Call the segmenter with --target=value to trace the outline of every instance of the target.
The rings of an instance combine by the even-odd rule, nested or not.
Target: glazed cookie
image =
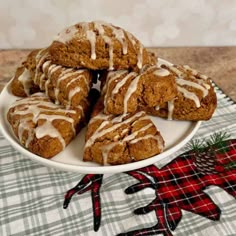
[[[151,108],[145,109],[149,114],[171,119],[182,120],[190,120],[194,121],[203,120],[207,120],[211,118],[215,110],[217,104],[217,100],[216,95],[212,86],[210,80],[207,76],[202,74],[186,65],[184,66],[178,66],[174,65],[172,66],[162,65],[162,67],[166,69],[176,77],[176,81],[178,93],[176,98],[160,106],[155,109]]]
[[[62,151],[65,147],[75,136],[83,124],[83,109],[78,109],[74,110],[64,109],[62,106],[56,105],[50,101],[46,95],[42,93],[37,93],[29,97],[16,101],[10,108],[7,115],[8,120],[15,134],[18,138],[21,144],[33,153],[45,158],[50,158]],[[86,107],[86,102],[80,105]]]
[[[146,113],[142,111],[132,114],[127,114],[118,116],[110,115],[106,115],[102,112],[103,102],[101,102],[96,105],[93,116],[88,125],[88,129],[86,135],[86,140],[83,160],[96,162],[103,165],[109,165],[124,164],[149,158],[162,152],[164,147],[164,141],[161,135]]]
[[[76,68],[88,68],[94,70],[100,70],[104,69],[109,70],[115,70],[135,68],[141,69],[143,65],[153,63],[153,57],[149,55],[147,51],[143,46],[140,41],[135,38],[132,34],[119,27],[103,22],[84,22],[68,27],[58,34],[49,48],[53,63]]]
[[[102,92],[104,99],[104,112],[107,114],[113,114],[117,115],[125,113],[131,113],[136,111],[141,108],[146,107],[152,107],[154,108],[174,98],[177,94],[177,89],[175,81],[175,76],[167,70],[159,67],[155,65],[156,66],[146,66],[142,69],[140,74],[133,72],[129,72],[126,70],[108,72],[105,80],[104,78],[102,84],[103,85]],[[104,80],[106,81],[104,85]]]

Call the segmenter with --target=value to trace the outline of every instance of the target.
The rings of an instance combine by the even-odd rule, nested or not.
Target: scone
[[[37,93],[29,97],[21,99],[12,104],[7,115],[8,120],[15,134],[18,138],[21,144],[33,153],[45,158],[50,158],[62,151],[66,146],[74,137],[84,123],[84,108],[85,110],[87,105],[84,101],[81,105],[82,109],[69,110],[62,107],[51,102],[45,94],[41,93]]]
[[[31,94],[35,91],[39,91],[45,92],[48,97],[57,104],[60,104],[68,108],[74,108],[79,105],[81,101],[87,97],[92,86],[92,79],[93,75],[91,71],[84,69],[75,69],[53,64],[51,60],[47,49],[42,49],[37,51],[37,53],[31,53],[24,64],[24,68],[20,67],[17,71],[14,79],[12,85],[13,94],[19,96],[25,96]]]
[[[58,34],[49,48],[49,52],[52,58],[53,63],[69,67],[80,68],[88,68],[94,70],[115,70],[135,68],[141,69],[144,65],[153,63],[153,57],[149,55],[147,51],[139,40],[138,40],[130,33],[117,26],[103,22],[93,21],[95,22],[84,22],[68,27]]]
[[[22,63],[25,68],[29,70],[32,78],[36,77],[35,76],[36,70],[36,63],[37,63],[39,59],[39,55],[40,55],[42,50],[45,50],[43,49],[35,49],[37,50],[32,50],[29,54],[24,62]]]
[[[200,73],[186,65],[184,66],[168,65],[162,65],[163,68],[167,70],[175,76],[176,80],[177,88],[178,92],[177,97],[170,101],[158,107],[154,108],[146,108],[147,113],[165,118],[179,120],[189,120],[194,121],[203,120],[207,120],[211,118],[214,112],[217,105],[217,99],[212,85],[209,78],[205,75],[200,74]]]
[[[105,79],[103,79],[102,84],[102,93],[104,96],[104,112],[107,114],[113,114],[117,115],[125,113],[132,113],[137,111],[138,109],[148,107],[155,108],[168,101],[172,100],[177,94],[177,88],[174,75],[167,70],[159,67],[155,65],[156,66],[145,66],[139,74],[135,72],[129,72],[126,70],[116,71],[112,71],[107,74]]]
[[[45,75],[45,79],[42,81],[39,80],[39,84],[41,84],[41,91],[45,91],[46,95],[50,97],[56,104],[60,104],[68,108],[75,108],[80,105],[81,101],[84,99],[86,99],[92,86],[93,75],[91,71],[86,69],[78,69],[68,68],[58,65],[52,64],[52,61],[47,61],[42,65],[43,74]]]
[[[12,94],[16,96],[22,97],[26,97],[33,93],[38,92],[40,90],[38,86],[34,84],[30,71],[25,67],[23,66],[19,66],[21,67],[18,67],[12,80],[10,85]]]
[[[131,114],[126,114],[118,116],[110,115],[105,115],[103,112],[103,102],[100,100],[96,106],[91,119],[88,125],[88,129],[86,135],[86,142],[85,144],[83,160],[96,162],[102,165],[112,165],[129,163],[149,158],[162,152],[164,147],[164,141],[160,133],[147,115],[143,111]]]
[[[30,52],[26,59],[22,64],[20,67],[18,67],[13,78],[11,82],[11,90],[14,96],[24,97],[28,96],[33,93],[37,92],[41,91],[40,90],[39,86],[35,84],[33,80],[35,76],[36,64],[36,57],[38,54],[40,50],[32,50],[34,51]]]

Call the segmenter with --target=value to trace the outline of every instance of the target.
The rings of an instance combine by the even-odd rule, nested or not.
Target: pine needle
[[[206,142],[208,146],[216,145],[216,144],[224,142],[230,137],[230,136],[231,135],[226,132],[217,132],[219,133],[214,133],[214,134],[210,136],[210,140],[207,140]]]
[[[198,139],[194,139],[196,140],[191,140],[189,144],[190,149],[194,151],[195,152],[200,152],[204,149],[206,148],[205,141],[205,139],[202,140]]]

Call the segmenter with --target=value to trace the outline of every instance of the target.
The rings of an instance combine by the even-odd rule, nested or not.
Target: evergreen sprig
[[[211,135],[209,140],[201,139],[199,139],[191,140],[189,144],[191,150],[198,153],[204,151],[204,149],[211,148],[218,149],[220,153],[224,153],[228,151],[228,149],[226,143],[225,143],[226,141],[230,136],[231,135],[226,132],[219,132]]]
[[[205,139],[202,140],[198,139],[194,139],[196,140],[191,140],[189,144],[191,150],[192,150],[197,153],[202,152],[206,147]]]
[[[231,135],[226,132],[217,132],[219,133],[215,133],[209,137],[211,138],[210,139],[206,141],[207,146],[209,147],[213,147],[220,153],[224,153],[228,151],[227,145],[226,142],[227,140],[230,136]]]
[[[217,132],[219,133],[215,133],[211,135],[209,140],[206,141],[206,142],[208,146],[215,145],[219,143],[224,142],[230,137],[230,136],[231,135],[226,132]]]

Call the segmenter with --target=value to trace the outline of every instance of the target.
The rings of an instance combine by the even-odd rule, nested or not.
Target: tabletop
[[[173,63],[178,64],[187,64],[207,75],[211,77],[214,82],[229,96],[235,101],[236,101],[236,58],[236,47],[176,47],[150,48],[148,49],[156,53],[159,57],[167,60]],[[14,73],[16,68],[25,57],[31,50],[27,50],[16,49],[12,50],[0,50],[0,92],[5,84],[10,80]]]
[[[29,235],[33,236],[44,235],[58,235],[109,236],[113,235],[126,236],[146,235],[183,236],[187,235],[200,236],[211,235],[222,236],[230,236],[235,235],[236,223],[236,105],[236,58],[236,47],[183,47],[175,48],[148,48],[160,57],[176,64],[187,64],[205,74],[210,76],[217,86],[214,85],[217,97],[217,108],[212,119],[203,122],[191,142],[174,153],[152,165],[123,173],[113,174],[84,174],[62,171],[44,166],[29,159],[12,147],[0,131],[0,140],[0,235],[9,236]],[[16,68],[31,50],[0,50],[0,91],[11,78]],[[202,145],[197,148],[197,144]]]

